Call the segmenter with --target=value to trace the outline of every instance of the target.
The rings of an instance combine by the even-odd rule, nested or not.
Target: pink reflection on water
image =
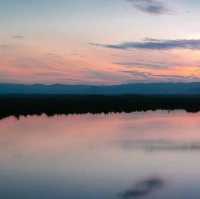
[[[0,175],[12,180],[24,179],[29,182],[31,179],[42,180],[47,184],[46,179],[50,179],[51,184],[58,182],[59,186],[75,186],[78,184],[82,187],[87,186],[98,190],[98,194],[102,193],[102,189],[111,192],[118,193],[122,188],[126,189],[132,184],[138,180],[148,178],[152,176],[160,176],[165,180],[171,179],[177,186],[183,182],[187,182],[188,186],[193,186],[193,181],[198,181],[200,175],[199,170],[200,162],[198,154],[193,152],[200,152],[200,113],[192,114],[181,111],[172,112],[158,111],[157,112],[135,113],[125,114],[91,115],[93,114],[46,117],[47,115],[22,117],[18,119],[11,117],[4,119],[0,121]],[[139,147],[139,150],[135,150],[135,145]],[[77,198],[76,192],[74,192],[74,198]],[[193,145],[194,142],[198,144],[197,147]]]
[[[160,140],[166,139],[168,140],[195,141],[200,139],[200,135],[199,131],[200,127],[200,113],[194,114],[188,113],[181,111],[168,113],[164,111],[159,111],[157,112],[136,113],[126,114],[110,114],[106,115],[104,114],[94,115],[90,114],[80,115],[76,115],[47,117],[46,115],[38,116],[21,117],[18,119],[11,117],[1,120],[0,123],[1,148],[5,146],[3,143],[7,143],[7,147],[20,147],[21,150],[30,151],[52,150],[54,152],[61,150],[62,147],[67,148],[83,147],[83,143],[94,144],[103,143],[109,141],[122,139],[141,140],[141,139]]]
[[[200,127],[200,113],[194,114],[186,113],[182,111],[169,113],[161,111],[156,112],[137,113],[125,114],[110,114],[106,115],[102,114],[96,115],[89,114],[81,115],[76,115],[47,117],[46,115],[38,116],[21,117],[18,119],[11,117],[4,119],[0,121],[0,157],[12,157],[15,153],[33,157],[54,156],[63,154],[67,154],[72,157],[79,152],[79,156],[90,153],[89,151],[94,150],[98,147],[114,147],[113,143],[121,141],[133,141],[142,140],[161,141],[165,140],[169,141],[190,142],[198,142],[200,139],[200,135],[199,131]]]

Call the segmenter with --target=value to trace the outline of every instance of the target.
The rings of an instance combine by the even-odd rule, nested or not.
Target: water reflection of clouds
[[[31,195],[29,199],[42,198],[37,195],[39,190],[44,199],[57,198],[68,198],[72,199],[93,198],[127,199],[138,198],[147,199],[154,198],[175,198],[176,194],[182,194],[180,198],[199,198],[199,190],[197,185],[199,184],[199,164],[198,153],[200,150],[200,136],[199,132],[200,126],[200,115],[175,112],[169,114],[165,112],[149,112],[143,113],[96,115],[86,114],[87,115],[56,116],[52,117],[42,116],[20,117],[18,121],[16,118],[8,118],[0,121],[0,174],[1,178],[0,183],[0,192],[3,198],[19,198],[18,195],[24,190]],[[151,176],[157,173],[166,180],[157,177],[149,178],[139,181],[133,181],[143,176]],[[193,197],[187,196],[191,193],[190,188],[192,188]],[[9,177],[4,175],[12,171]],[[173,181],[173,187],[168,180]],[[130,182],[136,182],[132,187]],[[169,193],[169,188],[174,190]],[[15,189],[18,193],[13,194]],[[12,183],[13,179],[17,180]],[[166,154],[170,151],[170,155]],[[152,154],[149,152],[157,152]],[[180,151],[181,155],[177,155]],[[35,187],[34,191],[31,187]],[[122,191],[119,195],[116,194]]]
[[[156,191],[162,189],[165,184],[164,180],[160,178],[156,177],[152,177],[141,181],[137,183],[131,188],[126,190],[119,194],[120,198],[123,199],[143,198],[144,198]]]
[[[176,141],[160,140],[130,140],[126,139],[128,140],[121,140],[117,141],[117,145],[120,145],[121,148],[127,150],[143,150],[148,152],[167,151],[184,151],[182,152],[189,151],[200,151],[200,141],[193,142],[195,141],[187,142]]]

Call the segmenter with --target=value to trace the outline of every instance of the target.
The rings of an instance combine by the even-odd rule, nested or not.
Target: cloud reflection
[[[164,182],[161,178],[153,177],[154,178],[149,178],[144,180],[137,183],[131,188],[127,190],[126,190],[120,194],[120,198],[123,199],[141,198],[143,198],[147,196],[155,191],[159,190],[159,189],[163,188],[164,184]]]
[[[120,140],[120,146],[124,149],[129,149],[127,150],[136,149],[143,150],[148,152],[165,151],[200,151],[200,142],[186,142],[176,141],[158,140]]]

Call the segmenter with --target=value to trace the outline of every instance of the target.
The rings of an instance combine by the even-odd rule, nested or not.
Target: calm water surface
[[[194,114],[187,113],[180,111],[170,113],[158,111],[158,112],[137,113],[125,114],[93,115],[89,114],[83,115],[47,117],[46,115],[40,116],[21,117],[18,119],[12,117],[0,120],[0,196],[4,199],[132,199],[136,198],[153,199],[187,199],[191,198],[196,199],[200,199],[200,113]]]

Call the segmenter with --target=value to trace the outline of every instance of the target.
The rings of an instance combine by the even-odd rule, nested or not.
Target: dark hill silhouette
[[[200,83],[138,83],[136,84],[125,84],[119,85],[103,86],[81,85],[63,85],[59,84],[49,85],[36,84],[32,85],[14,84],[0,84],[0,94],[70,94],[75,95],[73,94],[86,95],[122,95],[127,94],[148,95],[152,95],[156,94],[159,95],[174,94],[181,95],[179,94],[188,95],[200,94]]]
[[[200,110],[200,83],[150,83],[148,84],[130,84],[107,86],[74,85],[47,85],[37,84],[33,85],[11,84],[0,84],[0,117],[27,115],[47,113],[45,114],[49,115],[59,114],[94,113],[125,112],[156,110],[160,109],[163,110],[173,110],[180,109],[192,112],[196,112]]]

